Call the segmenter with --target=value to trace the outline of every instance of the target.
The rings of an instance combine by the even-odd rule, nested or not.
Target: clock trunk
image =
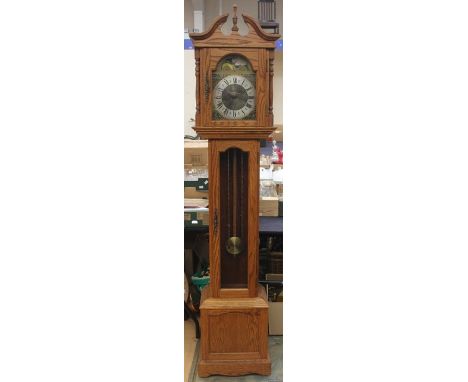
[[[221,261],[220,265],[221,277],[220,283],[222,288],[247,288],[247,258],[249,248],[248,243],[248,185],[248,159],[249,153],[236,148],[230,148],[220,154],[220,185],[219,189],[220,193],[220,253]]]
[[[260,145],[258,140],[209,140],[209,164],[210,190],[209,201],[213,224],[210,228],[210,283],[213,296],[220,297],[255,297],[257,288],[258,256],[258,206],[259,184],[259,170],[258,166]]]

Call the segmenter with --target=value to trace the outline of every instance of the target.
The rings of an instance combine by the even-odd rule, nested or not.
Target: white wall
[[[196,104],[196,96],[195,92],[196,86],[194,50],[185,50],[184,53],[184,135],[193,135],[197,134],[190,128],[194,124],[188,120],[191,118],[195,118]],[[273,84],[274,88],[274,103],[273,107],[274,117],[274,124],[283,124],[283,96],[283,52],[275,52],[274,80]]]
[[[231,13],[233,4],[238,4],[238,15],[244,13],[256,18],[258,17],[258,9],[256,0],[222,0],[222,10],[221,14],[227,13]],[[206,29],[211,25],[215,18],[219,16],[220,12],[219,0],[204,0],[204,24]],[[193,0],[184,0],[184,27],[192,31],[193,27]],[[280,25],[280,33],[282,33],[283,13],[283,0],[276,0],[276,18]]]
[[[196,87],[195,66],[194,50],[185,50],[184,53],[184,135],[197,135],[191,127],[195,123],[189,122],[190,118],[195,118],[196,106],[196,95],[195,91]]]
[[[274,124],[283,124],[283,52],[275,52],[274,70],[273,93],[273,106],[274,120]]]
[[[192,0],[184,0],[184,28],[188,28],[188,29],[190,33],[193,29],[194,17],[193,13],[194,9],[192,4]]]

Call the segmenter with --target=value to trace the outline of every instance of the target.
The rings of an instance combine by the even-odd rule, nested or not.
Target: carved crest
[[[207,31],[200,33],[191,33],[189,34],[193,42],[194,47],[224,47],[228,46],[235,47],[275,48],[275,41],[280,38],[280,34],[272,34],[264,32],[257,21],[250,16],[243,14],[241,16],[248,29],[247,35],[240,35],[239,32],[237,13],[237,6],[234,5],[232,20],[233,23],[230,35],[225,35],[220,28],[228,21],[229,13],[218,17],[208,29]]]

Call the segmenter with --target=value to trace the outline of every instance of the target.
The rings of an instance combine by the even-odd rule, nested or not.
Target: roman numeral
[[[224,82],[227,84],[225,85],[229,85],[229,82],[225,79]]]
[[[233,79],[233,83],[236,84],[237,84],[237,77],[234,77]]]

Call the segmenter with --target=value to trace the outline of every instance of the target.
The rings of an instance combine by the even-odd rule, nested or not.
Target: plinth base
[[[257,374],[267,376],[271,374],[271,362],[269,356],[267,359],[259,360],[246,360],[224,361],[205,361],[201,360],[198,367],[198,375],[201,377],[207,377],[211,375],[215,375],[238,376],[250,374]]]
[[[213,374],[236,376],[250,374],[271,375],[271,363],[268,351],[268,305],[264,288],[259,285],[256,298],[211,298],[209,287],[204,288],[200,307],[201,339],[201,349],[198,373],[200,377],[206,377]]]

